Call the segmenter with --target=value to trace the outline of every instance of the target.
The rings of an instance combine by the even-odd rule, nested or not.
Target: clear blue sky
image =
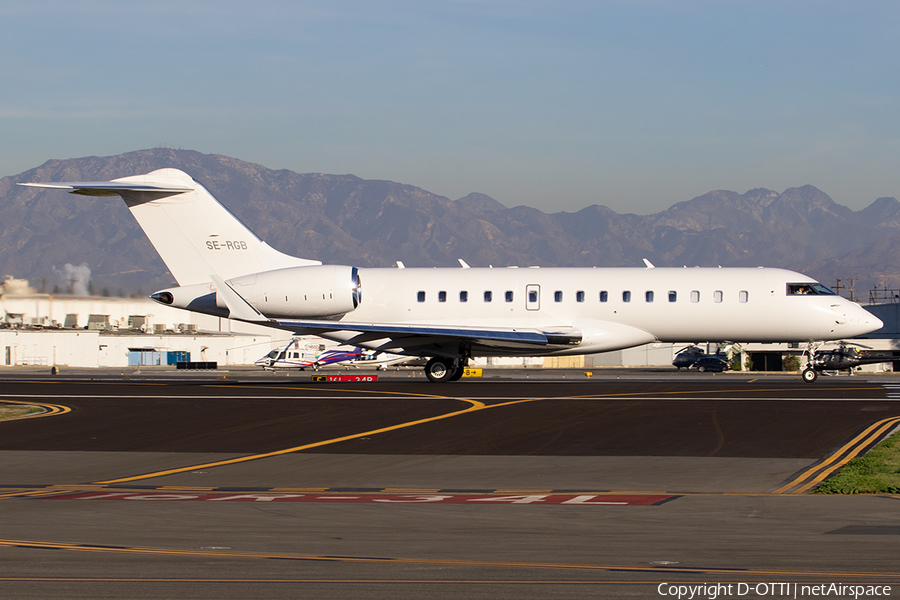
[[[746,1],[391,1],[159,1],[155,2],[0,0],[0,175],[13,175],[51,159],[113,154],[161,145],[221,154],[299,172],[345,173],[409,183],[453,199],[478,190],[510,206],[525,204],[547,211],[576,210],[596,202],[620,212],[651,213],[714,189],[787,188],[811,183],[851,208],[861,208],[879,197],[900,195],[900,2]]]

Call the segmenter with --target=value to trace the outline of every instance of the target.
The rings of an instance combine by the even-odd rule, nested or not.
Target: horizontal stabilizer
[[[152,193],[175,194],[191,191],[195,188],[183,185],[144,183],[132,183],[116,181],[106,182],[63,182],[41,183],[19,183],[20,186],[39,188],[67,190],[74,194],[93,196],[120,196],[124,193],[148,192]]]

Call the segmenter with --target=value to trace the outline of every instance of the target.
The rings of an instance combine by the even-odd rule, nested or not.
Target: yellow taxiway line
[[[257,454],[196,465],[187,466],[139,475],[102,481],[94,483],[102,485],[128,482],[147,479],[201,469],[211,468],[268,458],[292,453],[392,431],[449,418],[483,409],[486,405],[479,401],[459,399],[472,405],[468,408],[444,414],[363,432],[266,453]]]
[[[0,405],[7,404],[11,404],[23,406],[34,406],[44,408],[43,412],[24,415],[14,417],[0,418],[0,423],[18,420],[29,419],[59,415],[71,412],[71,408],[63,405],[44,403],[45,402],[24,401],[8,400],[4,399],[0,401]]]
[[[153,555],[209,558],[270,559],[343,563],[361,563],[391,565],[423,565],[449,567],[469,567],[593,571],[646,572],[688,574],[738,575],[743,578],[764,576],[791,577],[824,577],[845,581],[852,578],[893,579],[900,580],[900,572],[844,571],[828,571],[738,568],[712,568],[652,565],[623,565],[514,561],[387,557],[350,557],[281,553],[245,552],[200,549],[194,550],[141,547],[121,547],[101,545],[35,541],[29,540],[0,539],[0,547],[10,547],[130,555]]]
[[[442,396],[428,396],[431,397],[466,402],[470,404],[468,408],[444,414],[363,432],[266,453],[256,454],[202,464],[186,466],[133,476],[94,482],[98,485],[103,485],[132,482],[197,470],[229,465],[258,460],[297,452],[402,429],[489,409],[542,400],[543,398],[534,398],[515,400],[491,405],[475,400]]]
[[[900,423],[900,415],[881,420],[871,425],[830,455],[827,459],[804,470],[788,482],[772,492],[774,494],[802,494],[827,478],[835,471],[857,456],[877,439]]]

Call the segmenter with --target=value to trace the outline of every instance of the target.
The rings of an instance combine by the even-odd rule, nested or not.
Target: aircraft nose
[[[873,315],[863,323],[867,326],[872,328],[871,331],[875,331],[884,327],[884,322],[878,318]]]
[[[878,330],[884,327],[884,322],[873,314],[861,307],[860,306],[859,312],[852,321],[855,327],[859,332],[853,335],[860,335]]]

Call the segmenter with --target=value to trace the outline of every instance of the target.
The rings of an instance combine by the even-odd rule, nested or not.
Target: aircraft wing
[[[462,342],[485,347],[530,347],[552,345],[577,345],[581,340],[581,333],[571,328],[551,331],[523,328],[484,328],[414,324],[385,324],[337,321],[304,320],[300,321],[278,320],[278,326],[301,334],[311,334],[316,335],[340,331],[355,332],[359,334],[343,343],[350,344],[359,344],[375,340],[384,341],[377,350],[407,349],[420,348],[439,345],[458,344]]]

